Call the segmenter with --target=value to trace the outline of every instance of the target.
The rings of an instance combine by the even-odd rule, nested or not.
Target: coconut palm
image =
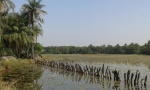
[[[2,30],[2,24],[3,26],[2,22],[2,18],[1,17],[2,17],[2,13],[7,10],[11,10],[10,9],[14,10],[15,6],[11,0],[0,0],[0,42],[1,44],[1,40]]]
[[[28,18],[29,23],[28,23],[30,27],[31,25],[31,27],[34,32],[34,24],[37,23],[43,23],[43,19],[42,19],[41,15],[46,14],[47,14],[46,11],[42,10],[42,8],[46,5],[42,5],[41,2],[43,0],[37,0],[39,1],[35,0],[28,0],[28,4],[24,4],[22,7],[22,14],[27,18]],[[34,41],[32,44],[32,57],[34,60]]]
[[[36,40],[35,40],[37,44],[37,38],[39,35],[43,35],[43,31],[42,28],[37,25],[35,25],[34,29],[34,33]]]

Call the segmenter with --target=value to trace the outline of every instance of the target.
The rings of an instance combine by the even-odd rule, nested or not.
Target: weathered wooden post
[[[108,65],[105,72],[105,76],[108,80]]]
[[[112,78],[111,75],[111,71],[109,69],[109,76],[110,82]]]
[[[132,72],[131,77],[131,87],[134,85],[132,83],[134,74]]]
[[[146,88],[147,83],[146,85],[147,79],[147,74],[145,77],[144,85]]]
[[[118,70],[117,75],[117,76],[116,80],[119,81],[120,81],[119,72]]]
[[[114,81],[116,81],[117,75],[117,70],[115,69],[116,70],[111,72],[114,74]]]
[[[104,65],[103,63],[102,70],[101,76],[104,80]]]
[[[120,71],[117,72],[116,68],[114,72],[113,70],[112,72],[114,75],[114,81],[120,81],[119,72]]]
[[[126,87],[126,80],[127,82],[126,77],[126,73],[124,73],[124,83]]]
[[[127,72],[127,84],[129,84],[130,72],[130,68]]]
[[[93,72],[95,76],[95,72],[97,71],[97,68],[95,66]]]
[[[137,75],[138,71],[137,69],[134,81],[134,86],[138,85],[137,84]]]
[[[100,77],[100,68],[97,68],[96,76],[99,77]]]
[[[99,67],[99,73],[98,71],[100,77],[101,75],[101,67]]]
[[[139,71],[137,78],[137,86],[139,83],[140,73]]]

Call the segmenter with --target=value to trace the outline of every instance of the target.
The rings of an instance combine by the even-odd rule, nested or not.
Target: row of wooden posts
[[[102,87],[106,89],[106,88],[110,90],[114,89],[117,90],[121,90],[120,83],[122,82],[115,82],[106,80],[104,81],[101,77],[89,76],[85,74],[80,74],[75,72],[65,71],[61,69],[57,68],[52,68],[54,67],[47,68],[47,67],[45,68],[51,71],[51,72],[56,73],[60,75],[68,78],[72,80],[73,81],[79,82],[83,80],[84,81],[87,83],[94,85],[92,84],[98,84],[102,86]],[[126,85],[128,84],[124,85],[124,89],[131,90],[149,90],[146,88],[148,87],[143,85],[133,86],[135,85],[131,86],[130,84]]]
[[[97,77],[101,77],[103,79],[108,79],[106,80],[110,81],[112,80],[112,76],[113,76],[113,80],[116,81],[121,81],[119,73],[119,71],[115,69],[116,70],[111,71],[108,67],[107,65],[106,70],[104,65],[103,63],[102,67],[88,66],[89,65],[83,66],[82,65],[75,63],[76,64],[72,63],[64,62],[48,61],[38,60],[35,62],[38,64],[46,65],[52,67],[61,69],[65,71],[69,71],[74,72],[81,74],[83,74]],[[132,74],[130,70],[128,70],[127,73],[124,73],[124,81],[125,85],[138,86],[140,84],[146,86],[147,82],[147,75],[145,76],[146,77],[140,80],[140,72],[137,70],[135,74],[135,76],[133,72]]]
[[[132,87],[134,85],[135,86],[139,85],[139,81],[140,82],[142,86],[143,84],[143,82],[145,87],[147,83],[147,75],[145,76],[146,77],[140,80],[140,72],[137,70],[135,74],[133,72],[132,75],[130,70],[128,70],[127,73],[124,73],[124,81],[125,85],[130,85],[130,83]],[[135,75],[135,79],[134,77]]]
[[[80,74],[75,72],[65,71],[61,69],[57,68],[49,67],[51,68],[45,68],[47,69],[54,73],[56,73],[64,77],[66,77],[73,81],[78,82],[82,81],[82,80],[86,82],[84,83],[88,83],[93,85],[94,84],[98,84],[102,86],[104,88],[108,88],[109,89],[114,88],[114,83],[113,85],[111,81],[107,81],[105,82],[100,78],[102,77],[89,76],[85,74]],[[119,89],[119,84],[118,87]]]

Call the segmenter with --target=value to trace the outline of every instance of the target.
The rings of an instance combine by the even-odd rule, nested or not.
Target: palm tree
[[[43,23],[43,18],[42,20],[41,15],[46,14],[47,14],[46,11],[42,10],[42,8],[46,5],[42,5],[41,2],[43,0],[37,0],[39,1],[35,0],[28,0],[28,4],[24,4],[22,7],[22,14],[27,18],[28,18],[29,23],[28,23],[30,27],[31,25],[31,27],[34,32],[34,24],[36,23],[40,23],[38,24]],[[34,60],[34,42],[33,40],[32,47],[32,57]]]
[[[36,40],[36,44],[37,42],[37,38],[39,35],[43,35],[43,31],[42,28],[37,25],[34,27],[34,33]]]
[[[5,21],[6,25],[4,25],[3,29],[4,27],[4,29],[2,37],[2,39],[5,45],[5,47],[10,48],[11,48],[19,57],[22,51],[27,51],[28,47],[29,44],[30,46],[33,40],[33,35],[32,37],[33,32],[34,31],[30,30],[31,29],[27,27],[25,23],[26,23],[26,19],[21,17],[18,13],[12,13],[14,14],[9,14],[8,16],[8,20]]]
[[[2,17],[2,13],[6,10],[10,10],[10,9],[14,10],[15,6],[11,0],[0,0],[0,42],[1,44],[1,40],[2,30],[2,24],[3,26],[2,22],[2,18],[1,17]]]

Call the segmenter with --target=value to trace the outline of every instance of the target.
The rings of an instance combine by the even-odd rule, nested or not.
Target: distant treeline
[[[73,46],[54,46],[44,47],[44,54],[143,54],[150,55],[150,41],[148,41],[148,43],[143,44],[145,45],[140,46],[140,45],[136,43],[132,43],[128,45],[126,44],[125,44],[122,46],[121,46],[118,44],[114,46],[110,45],[94,46],[92,44],[88,46],[79,47]]]

